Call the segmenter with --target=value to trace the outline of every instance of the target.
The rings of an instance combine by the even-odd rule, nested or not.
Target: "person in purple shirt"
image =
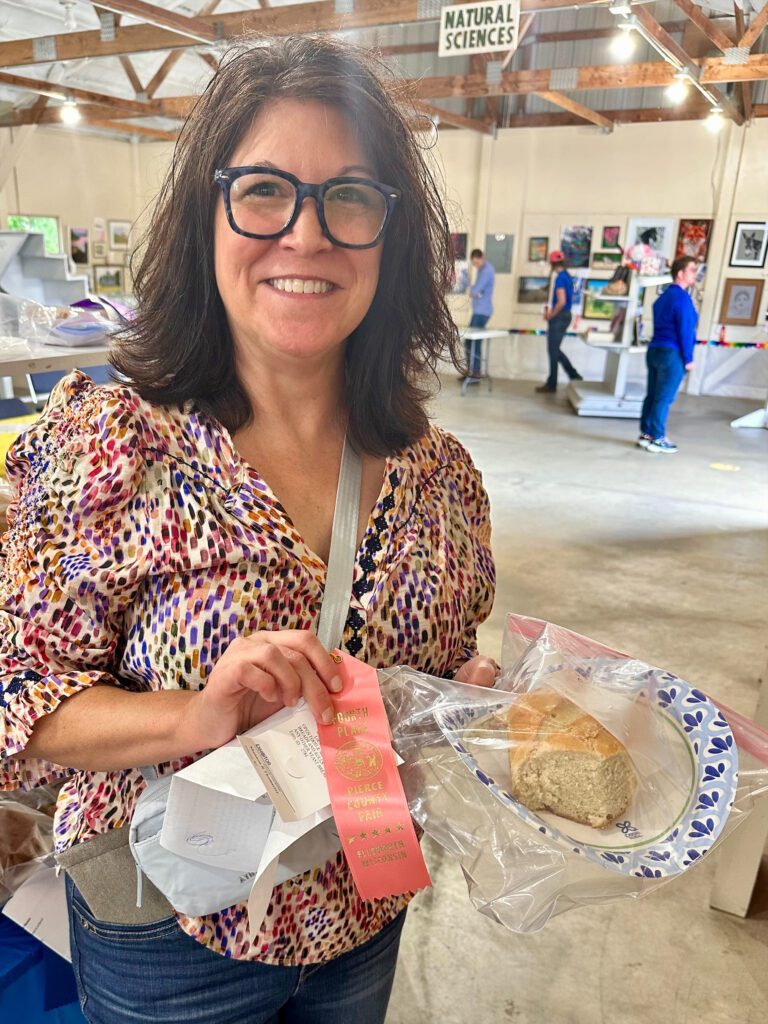
[[[475,279],[469,290],[472,304],[472,315],[469,328],[484,328],[493,312],[492,300],[495,281],[495,268],[486,260],[482,250],[474,249],[471,253],[471,262],[476,271]],[[470,369],[470,383],[476,383],[481,371],[482,340],[465,340],[466,361]]]
[[[696,260],[690,257],[681,257],[674,261],[671,268],[673,282],[655,301],[653,307],[653,336],[648,348],[646,359],[648,371],[647,393],[642,406],[641,432],[636,444],[649,451],[659,453],[675,453],[678,447],[666,437],[666,422],[670,407],[674,401],[686,371],[693,369],[694,352],[698,315],[688,290],[695,282],[698,268]]]

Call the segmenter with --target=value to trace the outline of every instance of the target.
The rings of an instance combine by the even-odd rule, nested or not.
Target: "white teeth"
[[[310,280],[278,278],[280,279],[270,279],[269,283],[278,290],[293,293],[316,294],[326,293],[332,289],[333,285],[327,281],[319,280]]]

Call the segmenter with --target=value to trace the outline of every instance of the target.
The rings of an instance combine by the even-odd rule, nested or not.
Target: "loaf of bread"
[[[572,702],[552,690],[523,695],[509,711],[507,721],[510,744],[509,756],[512,781],[511,792],[519,802],[531,810],[545,809],[574,821],[597,828],[606,827],[626,812],[634,794],[636,779],[631,760],[624,746],[597,721]]]

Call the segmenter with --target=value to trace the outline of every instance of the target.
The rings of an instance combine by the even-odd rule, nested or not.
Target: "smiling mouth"
[[[285,293],[300,294],[326,294],[334,290],[336,286],[330,282],[320,279],[280,278],[268,279],[266,283],[277,290]]]

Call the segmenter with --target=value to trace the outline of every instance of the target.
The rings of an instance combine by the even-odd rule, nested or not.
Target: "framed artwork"
[[[120,266],[115,266],[103,265],[94,268],[94,289],[96,293],[111,294],[122,294],[124,290],[124,268]]]
[[[93,263],[106,261],[107,257],[107,247],[105,241],[97,241],[93,240],[90,247],[91,253],[91,260]]]
[[[468,237],[466,233],[455,233],[451,232],[451,239],[453,246],[455,260],[465,260],[467,257],[467,243]]]
[[[602,291],[608,283],[608,279],[595,279],[589,278],[586,282],[583,304],[583,315],[584,319],[612,320],[615,309],[615,303],[600,298],[598,293]]]
[[[591,265],[592,269],[614,269],[621,264],[622,258],[622,254],[620,250],[614,251],[597,251],[592,254]]]
[[[620,243],[621,228],[617,225],[611,226],[604,226],[602,230],[601,243],[601,248],[606,249],[610,249],[618,247]]]
[[[108,223],[108,245],[111,250],[125,250],[129,248],[131,223],[127,221],[116,221],[110,220]]]
[[[699,262],[706,262],[713,221],[709,219],[680,219],[675,254],[675,259],[682,257],[690,257],[695,259]]]
[[[37,215],[8,214],[7,225],[9,229],[14,231],[39,232],[43,234],[46,254],[60,254],[62,251],[59,220],[57,216]]]
[[[511,274],[514,236],[506,233],[495,233],[486,235],[485,242],[485,258],[498,274]]]
[[[586,280],[583,276],[577,275],[572,275],[573,292],[572,293],[572,308],[581,308],[583,301],[584,285]]]
[[[672,261],[675,243],[675,218],[644,217],[646,218],[630,218],[626,241],[626,246],[630,249],[639,243],[649,245],[653,251],[660,253],[668,260]]]
[[[77,265],[87,265],[89,262],[89,233],[87,228],[77,228],[69,227],[69,250],[72,261]]]
[[[752,222],[738,221],[736,227],[729,264],[730,266],[760,269],[764,266],[768,247],[768,222]]]
[[[561,235],[561,248],[563,252],[568,266],[574,268],[589,267],[592,238],[592,226],[574,225],[563,227]]]
[[[550,281],[549,276],[520,276],[518,283],[518,303],[525,304],[538,304],[543,305],[548,302],[549,285]]]
[[[107,243],[106,219],[99,217],[94,217],[92,226],[91,239],[92,243],[99,242]]]
[[[544,236],[530,236],[528,242],[528,262],[546,262],[549,250],[549,238]]]
[[[725,283],[720,316],[720,321],[724,324],[750,326],[755,325],[757,321],[764,284],[762,279],[752,278],[750,279],[726,279]]]

